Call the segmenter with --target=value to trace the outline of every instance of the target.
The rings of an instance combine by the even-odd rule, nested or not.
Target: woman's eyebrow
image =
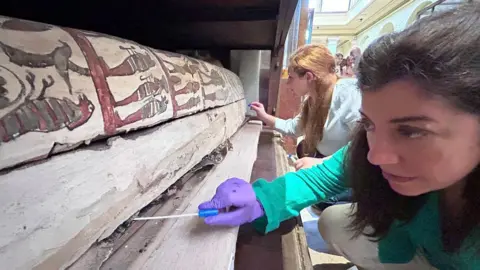
[[[392,119],[388,122],[397,124],[399,123],[414,122],[437,122],[437,121],[427,116],[423,115],[411,115],[413,116],[409,116],[394,118]],[[364,113],[365,112],[360,111],[360,114],[364,117],[368,119],[370,118]]]
[[[390,122],[392,123],[396,123],[415,122],[437,122],[437,121],[427,116],[421,115],[415,115],[411,116],[407,116],[398,118],[391,119]]]
[[[362,116],[363,117],[367,119],[369,119],[369,117],[361,110],[359,110],[359,112]]]

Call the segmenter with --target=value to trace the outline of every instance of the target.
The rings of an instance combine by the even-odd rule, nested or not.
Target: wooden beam
[[[211,7],[199,7],[194,5],[194,6],[183,7],[181,8],[174,6],[170,9],[167,7],[163,7],[161,15],[161,20],[166,22],[175,24],[177,22],[206,22],[238,21],[251,21],[272,20],[276,20],[278,13],[278,8],[261,6],[228,6],[222,5]],[[180,12],[183,16],[177,16]],[[153,12],[157,13],[157,11],[149,11]]]
[[[300,228],[297,224],[297,219],[293,218],[281,223],[278,229],[266,235],[258,234],[251,224],[245,224],[240,227],[238,236],[235,263],[235,270],[253,270],[266,269],[264,261],[268,261],[268,269],[295,270],[312,270],[312,266],[308,257],[308,247],[306,241],[305,236],[300,234]],[[253,167],[251,182],[253,182],[260,178],[266,179],[268,181],[273,180],[280,175],[284,175],[288,169],[287,153],[283,149],[280,142],[281,138],[278,133],[268,129],[264,129],[260,134],[258,152],[258,156]]]
[[[195,48],[195,49],[223,47],[228,47],[232,49],[270,49],[275,40],[274,30],[275,32],[276,20],[243,21],[202,22],[194,22],[158,25],[156,29],[164,35],[150,36],[146,36],[139,42],[162,44],[162,48],[188,49]],[[168,42],[163,37],[168,36]]]
[[[298,0],[281,0],[280,4],[278,20],[276,31],[274,47],[271,54],[270,74],[269,89],[269,95],[267,109],[267,113],[274,114],[275,108],[277,103],[280,79],[283,61],[284,46],[286,37],[288,33],[289,29]]]
[[[284,51],[283,49],[278,52],[277,56],[271,56],[270,70],[269,83],[268,100],[267,113],[275,115],[279,96],[280,81],[281,77],[282,66],[283,60]]]
[[[264,5],[274,6],[278,4],[278,0],[230,0],[226,1],[224,0],[164,0],[168,5],[179,6],[184,6],[188,7],[193,6],[198,6],[202,7],[207,6],[226,6],[233,7],[258,6],[266,6]]]
[[[299,269],[304,270],[313,270],[311,259],[309,253],[308,244],[302,222],[300,217],[295,218],[296,224],[292,229],[292,230],[282,236],[283,270],[295,270]],[[276,175],[284,175],[295,170],[287,157],[288,155],[283,146],[282,135],[275,131],[273,139],[275,161],[276,163]]]
[[[299,0],[280,0],[280,5],[278,19],[276,34],[275,42],[274,55],[278,55],[279,51],[284,44],[292,21],[293,15],[295,12],[296,7]]]
[[[277,21],[279,0],[275,0],[274,5],[258,3],[250,7],[246,2],[241,5],[229,5],[228,1],[219,6],[209,6],[206,2],[183,9],[176,4],[165,7],[163,2],[147,9],[144,5],[117,5],[116,15],[111,14],[111,5],[103,3],[92,3],[96,9],[89,8],[89,4],[77,7],[77,12],[64,16],[49,9],[46,5],[38,5],[38,3],[28,3],[34,12],[27,11],[22,6],[12,2],[6,6],[3,14],[12,16],[85,30],[98,32],[133,40],[153,48],[166,50],[223,48],[268,50],[272,48],[275,41],[275,29]],[[59,9],[68,9],[64,1],[53,4]],[[99,20],[98,14],[103,14]],[[109,20],[109,24],[102,23]]]

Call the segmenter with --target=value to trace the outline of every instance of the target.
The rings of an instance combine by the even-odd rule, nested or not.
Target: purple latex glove
[[[238,226],[252,221],[264,215],[264,211],[259,201],[257,200],[256,195],[250,183],[238,178],[229,178],[217,187],[216,193],[212,199],[199,205],[199,210],[208,209],[221,209],[230,208],[228,212],[220,212],[217,216],[213,216],[205,218],[205,223],[209,225]]]

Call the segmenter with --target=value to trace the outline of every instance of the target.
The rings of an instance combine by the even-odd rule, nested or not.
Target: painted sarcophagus
[[[157,50],[128,40],[97,33],[0,16],[0,265],[6,269],[66,269],[94,243],[109,237],[116,228],[171,187],[178,179],[234,134],[243,123],[245,115],[244,92],[238,76],[226,69],[183,55]]]
[[[84,142],[88,143],[99,138],[153,125],[210,108],[225,105],[243,99],[243,90],[238,77],[231,72],[208,63],[178,54],[153,49],[134,42],[102,34],[5,17],[0,18],[0,169],[16,165],[31,160],[43,158],[52,153],[73,148]]]

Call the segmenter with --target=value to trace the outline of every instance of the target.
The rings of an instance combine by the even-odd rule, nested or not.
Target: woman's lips
[[[388,173],[384,171],[382,171],[382,173],[383,177],[389,181],[396,182],[407,182],[411,181],[415,179],[415,177],[405,177],[392,174]]]

